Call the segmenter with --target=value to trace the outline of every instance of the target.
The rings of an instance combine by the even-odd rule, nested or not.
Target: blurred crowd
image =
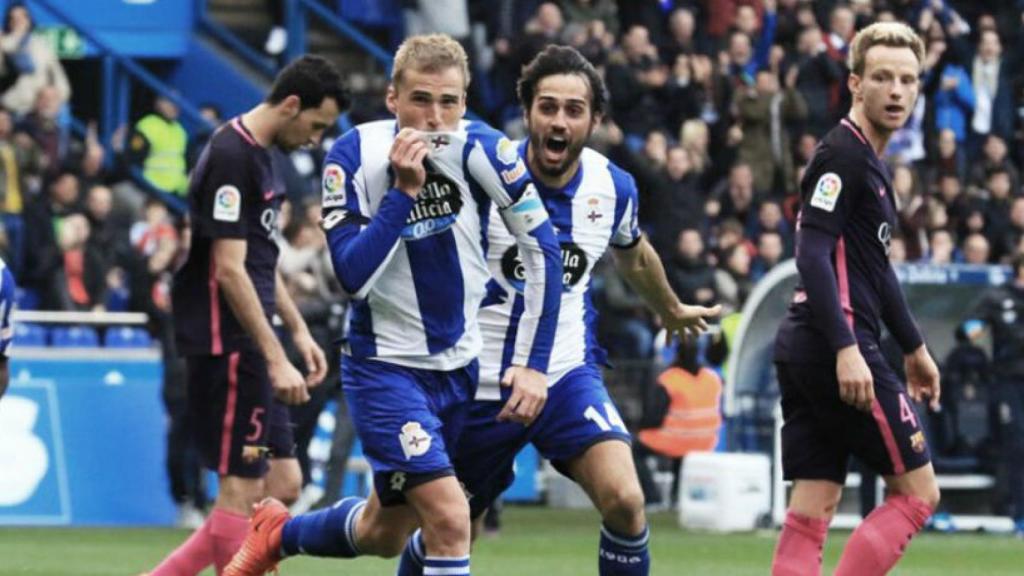
[[[753,285],[777,263],[791,256],[800,178],[817,142],[849,108],[845,54],[855,31],[873,21],[899,19],[916,28],[928,42],[920,99],[908,125],[893,138],[888,154],[902,227],[891,243],[894,261],[997,263],[1024,251],[1024,196],[1019,175],[1024,151],[1023,2],[921,0],[837,1],[773,0],[492,0],[383,1],[345,0],[339,3],[345,16],[384,43],[393,45],[407,33],[440,31],[463,41],[474,65],[469,108],[516,138],[525,133],[514,89],[520,68],[550,42],[575,45],[596,65],[606,80],[612,106],[590,142],[635,175],[641,195],[640,222],[663,258],[670,281],[684,302],[720,302],[733,312],[742,306]],[[0,38],[0,252],[18,275],[27,308],[167,311],[167,286],[184,233],[179,220],[161,197],[143,194],[126,176],[136,168],[152,186],[180,199],[185,192],[187,175],[210,131],[185,132],[172,101],[156,96],[150,110],[118,133],[110,150],[100,145],[91,126],[73,138],[67,107],[71,88],[51,47],[34,34],[30,12],[15,3],[6,13]],[[338,296],[317,225],[319,165],[336,132],[318,149],[278,157],[290,200],[280,235],[289,286],[311,311],[325,311]],[[651,356],[657,326],[627,285],[613,275],[599,275],[597,298],[613,353],[630,358]],[[381,78],[359,87],[348,125],[384,116]],[[212,126],[224,120],[213,106],[202,110]]]

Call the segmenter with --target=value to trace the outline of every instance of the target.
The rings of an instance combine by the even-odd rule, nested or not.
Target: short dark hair
[[[550,45],[537,55],[523,70],[517,86],[519,101],[528,111],[531,107],[540,81],[549,76],[567,74],[575,74],[584,77],[589,85],[591,96],[590,106],[594,115],[604,114],[608,99],[607,92],[603,79],[591,63],[576,49],[568,46]]]
[[[271,105],[277,105],[290,95],[298,95],[300,102],[300,109],[318,108],[326,97],[334,99],[340,111],[346,109],[350,102],[348,92],[336,67],[329,61],[323,57],[315,55],[304,55],[286,66],[277,76],[265,102]]]

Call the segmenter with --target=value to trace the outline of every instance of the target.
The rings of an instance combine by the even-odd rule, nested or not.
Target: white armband
[[[517,202],[499,211],[510,233],[514,235],[520,235],[529,233],[548,220],[548,215],[536,189],[533,184],[529,184]]]

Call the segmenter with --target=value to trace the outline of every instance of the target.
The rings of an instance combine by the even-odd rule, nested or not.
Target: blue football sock
[[[299,554],[324,557],[353,558],[361,554],[355,543],[355,532],[356,522],[366,503],[365,499],[350,497],[341,500],[329,508],[297,516],[289,520],[284,526],[282,532],[282,556],[289,556]]]
[[[457,558],[428,556],[424,558],[423,576],[470,576],[470,556],[466,556]]]
[[[648,576],[650,569],[650,559],[648,547],[649,531],[646,526],[640,534],[635,536],[626,536],[615,532],[606,525],[602,525],[599,550],[599,576]]]
[[[421,530],[417,529],[407,542],[406,546],[401,556],[398,570],[396,576],[423,576],[424,572],[425,552]]]

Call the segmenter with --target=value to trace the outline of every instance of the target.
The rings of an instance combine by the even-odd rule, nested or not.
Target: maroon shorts
[[[899,475],[930,463],[930,454],[919,416],[901,381],[885,360],[866,359],[874,380],[875,401],[870,412],[862,411],[840,400],[835,363],[776,363],[784,420],[782,432],[782,459],[784,476],[787,480],[816,479],[844,483],[850,455],[855,455],[882,476]]]
[[[223,476],[259,478],[267,472],[267,458],[290,458],[295,456],[294,436],[287,407],[274,400],[265,360],[259,352],[251,347],[217,356],[187,356],[189,391],[189,406],[196,431],[196,441],[203,465]]]

